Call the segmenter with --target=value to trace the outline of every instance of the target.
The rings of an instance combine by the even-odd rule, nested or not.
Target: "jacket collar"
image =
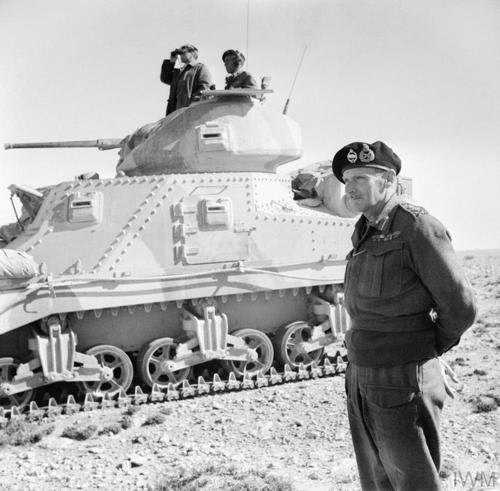
[[[395,194],[389,199],[377,218],[373,221],[369,221],[363,214],[356,224],[352,237],[352,241],[354,248],[358,247],[365,237],[369,229],[371,228],[383,233],[387,233],[389,230],[398,206],[405,199],[402,197]]]
[[[386,231],[389,225],[390,219],[394,214],[393,211],[402,200],[400,196],[394,194],[389,200],[384,207],[377,218],[373,221],[366,220],[368,225],[380,231]]]

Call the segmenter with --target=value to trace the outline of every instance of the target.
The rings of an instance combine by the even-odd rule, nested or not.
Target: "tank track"
[[[115,397],[110,397],[107,393],[101,397],[97,397],[87,392],[82,402],[77,402],[74,395],[68,395],[65,401],[57,401],[55,397],[50,397],[46,406],[39,407],[34,400],[24,407],[13,406],[8,409],[0,408],[0,428],[5,427],[10,420],[24,420],[28,422],[40,421],[45,418],[53,419],[61,415],[69,415],[82,411],[95,411],[112,408],[126,408],[132,405],[138,405],[177,401],[181,399],[190,399],[209,394],[216,394],[244,390],[249,390],[324,377],[331,377],[345,373],[346,359],[338,351],[333,357],[326,355],[320,364],[314,362],[306,368],[301,362],[296,370],[285,364],[281,372],[272,366],[268,374],[257,374],[253,376],[245,374],[242,380],[238,380],[234,372],[230,373],[227,379],[222,380],[219,373],[215,373],[211,381],[206,381],[203,376],[199,376],[195,385],[186,380],[177,385],[171,384],[164,390],[154,385],[150,391],[145,392],[141,386],[137,385],[128,394],[122,389]]]

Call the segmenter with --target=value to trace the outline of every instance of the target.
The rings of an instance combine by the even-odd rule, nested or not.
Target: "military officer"
[[[345,334],[349,362],[346,375],[346,388],[349,423],[363,490],[387,490],[430,491],[440,489],[439,469],[440,465],[440,416],[446,394],[446,387],[438,357],[458,343],[463,332],[474,323],[476,312],[476,302],[471,287],[458,262],[447,229],[423,208],[404,201],[397,196],[397,176],[402,164],[396,153],[383,142],[372,143],[356,142],[345,146],[335,154],[332,164],[334,175],[345,184],[348,208],[362,214],[355,226],[345,277],[345,306],[352,320],[351,329]]]

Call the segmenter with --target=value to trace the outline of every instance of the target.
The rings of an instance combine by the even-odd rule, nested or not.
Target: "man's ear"
[[[388,170],[384,172],[384,176],[386,183],[386,187],[390,187],[391,186],[396,182],[396,175],[394,171],[392,170]]]

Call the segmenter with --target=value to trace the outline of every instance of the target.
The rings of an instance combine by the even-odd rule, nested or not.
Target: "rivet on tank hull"
[[[320,293],[323,293],[324,291],[326,286],[324,285],[319,285],[319,287],[318,288]]]
[[[181,309],[183,305],[183,301],[181,300],[176,300],[176,305],[178,309]]]
[[[293,288],[292,290],[292,294],[294,297],[298,295],[299,291],[299,288]]]
[[[100,318],[102,314],[102,309],[96,309],[93,311],[96,318]]]
[[[144,308],[145,312],[149,313],[150,311],[151,313],[152,307],[152,303],[146,303],[145,305],[144,303]]]
[[[159,304],[162,311],[166,311],[168,306],[168,302],[160,302],[160,304]]]
[[[111,314],[113,317],[117,317],[119,309],[120,308],[115,307],[110,309],[111,310]]]
[[[312,287],[311,286],[307,286],[306,288],[305,286],[306,294],[310,294],[312,290]]]
[[[82,320],[84,318],[85,312],[86,311],[77,311],[76,314],[76,316],[78,320]]]

